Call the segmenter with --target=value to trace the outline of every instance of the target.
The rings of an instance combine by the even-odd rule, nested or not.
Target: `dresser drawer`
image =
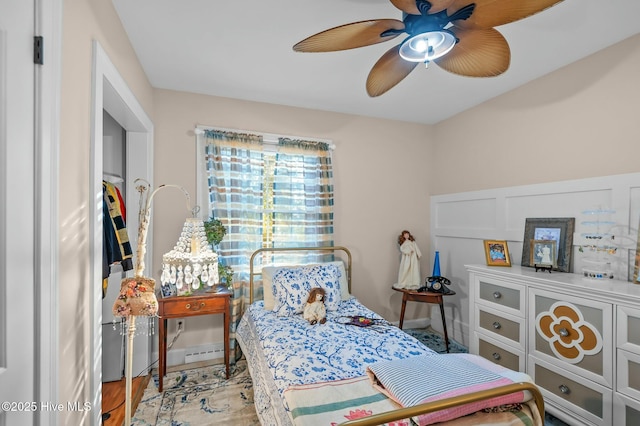
[[[640,400],[640,355],[632,353],[619,349],[617,352],[617,391],[635,399]]]
[[[525,372],[525,360],[524,353],[514,348],[509,347],[480,333],[475,334],[478,341],[478,355],[497,364],[515,371]]]
[[[515,346],[524,351],[525,349],[525,323],[524,319],[497,311],[476,303],[475,310],[476,317],[475,322],[478,331],[491,336],[497,340]]]
[[[227,311],[229,305],[230,295],[228,294],[222,294],[218,297],[180,296],[164,299],[162,304],[160,304],[160,310],[158,315],[163,318],[189,316],[195,314],[203,314],[222,313]]]
[[[476,282],[476,302],[490,306],[503,312],[509,313],[513,315],[524,317],[525,295],[525,290],[524,286],[504,281],[481,278]]]
[[[529,353],[537,357],[574,373],[611,388],[613,381],[613,306],[607,303],[536,289],[530,289]]]
[[[617,306],[617,347],[640,354],[640,309],[621,306]]]
[[[619,394],[614,394],[614,400],[613,423],[614,426],[636,426],[640,425],[640,402],[638,401]]]
[[[613,393],[610,389],[573,374],[563,369],[530,357],[529,374],[537,385],[542,388],[543,395],[550,400],[557,403],[594,424],[605,426],[612,423],[612,399]]]

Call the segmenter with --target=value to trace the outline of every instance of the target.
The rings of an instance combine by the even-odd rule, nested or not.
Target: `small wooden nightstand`
[[[449,351],[449,343],[446,325],[446,322],[443,304],[443,296],[456,294],[451,290],[446,294],[427,291],[423,292],[419,292],[414,290],[401,289],[392,287],[396,291],[403,293],[402,305],[399,323],[399,328],[402,329],[406,304],[407,301],[412,301],[437,304],[439,305],[442,319],[445,343],[447,354]]]
[[[224,318],[224,355],[226,371],[226,377],[228,380],[230,374],[229,353],[229,333],[231,313],[230,306],[231,292],[225,290],[214,293],[205,293],[188,296],[176,296],[158,299],[159,333],[159,392],[163,392],[163,379],[166,374],[166,362],[167,340],[166,331],[167,319],[172,318],[185,318],[194,316],[214,314],[223,314]]]

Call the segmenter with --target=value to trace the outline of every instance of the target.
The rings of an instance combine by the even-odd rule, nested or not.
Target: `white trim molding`
[[[143,178],[153,183],[153,123],[98,41],[94,40],[93,53],[90,174],[92,205],[90,212],[91,252],[91,271],[90,275],[92,282],[98,283],[102,281],[102,220],[103,206],[102,202],[103,156],[103,110],[107,111],[126,131],[127,169],[126,184],[128,189],[126,204],[137,205],[137,195],[133,181],[137,178]],[[91,300],[91,365],[92,369],[90,373],[93,410],[91,425],[96,426],[102,425],[101,412],[102,338],[102,287],[94,284]],[[138,360],[134,358],[134,366],[140,365],[149,366],[149,340],[146,345],[145,354]],[[127,222],[127,228],[138,230],[137,215],[131,214]],[[152,267],[152,250],[148,249],[144,263]],[[137,238],[131,239],[132,249],[135,253]],[[148,240],[148,246],[152,248],[152,242]],[[153,234],[150,226],[149,235]]]
[[[58,217],[60,118],[60,101],[62,42],[62,0],[37,0],[35,4],[35,26],[36,34],[42,36],[46,44],[46,54],[44,64],[36,66],[35,133],[36,144],[35,155],[35,189],[36,193],[35,220],[36,233],[35,250],[35,280],[36,286],[35,294],[36,354],[35,389],[37,401],[58,401],[59,341],[60,337],[58,303],[59,288],[58,281],[58,256],[59,226]],[[36,423],[43,426],[53,426],[57,424],[57,413],[37,411],[36,416]]]

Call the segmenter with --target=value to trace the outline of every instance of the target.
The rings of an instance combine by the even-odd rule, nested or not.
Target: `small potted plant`
[[[208,242],[214,247],[218,246],[226,234],[226,229],[220,220],[211,217],[209,220],[204,222],[205,231]]]
[[[214,248],[218,246],[226,234],[226,229],[220,220],[211,217],[209,220],[204,222],[205,231],[207,240]],[[218,271],[221,282],[225,281],[227,288],[231,289],[233,282],[233,277],[234,271],[229,265],[223,265],[219,260],[218,265]]]
[[[218,264],[219,266],[219,276],[221,280],[221,282],[224,281],[229,289],[231,289],[233,284],[233,278],[234,272],[232,268],[219,262]]]

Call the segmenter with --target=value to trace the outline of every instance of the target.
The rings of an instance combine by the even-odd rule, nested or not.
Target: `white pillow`
[[[294,268],[304,266],[312,266],[310,265],[291,265],[289,266],[267,266],[262,268],[262,277],[263,293],[264,309],[269,310],[273,310],[275,305],[273,286],[273,275],[279,270],[283,268]],[[322,264],[335,264],[338,268],[338,274],[341,296],[341,300],[348,300],[352,297],[349,291],[348,280],[343,260],[336,260],[338,261],[327,262]],[[319,264],[311,264],[315,266]]]
[[[263,297],[264,305],[264,310],[273,310],[275,303],[273,289],[273,276],[278,270],[283,268],[283,266],[270,266],[268,267],[263,267],[262,270]]]
[[[278,316],[289,316],[302,313],[312,288],[319,287],[325,289],[325,298],[324,302],[327,310],[332,311],[337,309],[341,301],[341,296],[337,265],[333,264],[320,264],[291,268],[280,268],[273,276],[273,290],[275,302],[274,310]]]

